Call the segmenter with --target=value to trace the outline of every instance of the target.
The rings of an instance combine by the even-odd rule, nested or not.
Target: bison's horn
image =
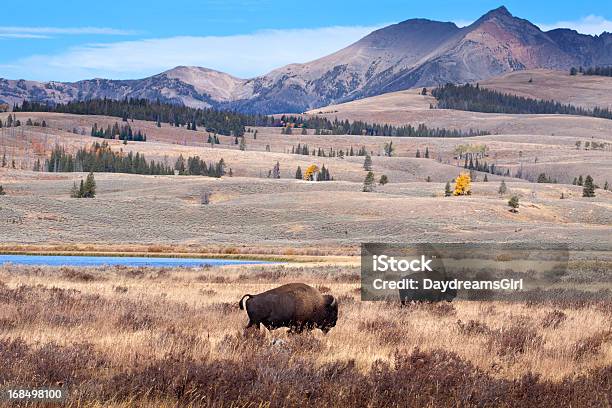
[[[333,307],[337,305],[337,302],[335,297],[332,297],[332,302],[330,303],[330,307]]]

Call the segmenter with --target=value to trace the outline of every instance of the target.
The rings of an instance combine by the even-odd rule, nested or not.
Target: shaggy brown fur
[[[289,327],[292,332],[300,332],[305,329],[310,330],[318,327],[325,333],[335,326],[338,313],[338,307],[336,299],[330,295],[322,295],[317,289],[302,283],[290,283],[257,295],[246,294],[240,301],[239,305],[241,309],[246,310],[249,317],[247,328],[254,326],[259,328],[260,323],[270,330],[282,327]]]

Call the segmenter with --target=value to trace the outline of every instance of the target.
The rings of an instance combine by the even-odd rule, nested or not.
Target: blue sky
[[[53,80],[70,81],[95,77],[125,79],[145,77],[179,65],[197,65],[224,71],[239,77],[252,77],[291,62],[305,62],[330,53],[355,41],[375,29],[396,22],[417,17],[468,24],[489,10],[504,5],[516,16],[527,19],[545,29],[564,26],[589,34],[599,34],[604,30],[612,32],[612,2],[608,0],[552,1],[452,1],[444,0],[412,1],[405,0],[351,1],[338,0],[280,1],[275,0],[131,1],[38,1],[6,2],[0,9],[0,77],[15,79]]]

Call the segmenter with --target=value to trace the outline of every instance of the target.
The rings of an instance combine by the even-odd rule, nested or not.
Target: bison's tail
[[[249,298],[253,297],[253,296],[249,294],[245,294],[241,299],[239,303],[239,307],[241,310],[245,310],[246,308],[246,301]]]

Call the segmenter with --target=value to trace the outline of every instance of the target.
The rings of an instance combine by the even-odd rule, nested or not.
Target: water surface
[[[134,257],[112,256],[72,256],[38,255],[0,255],[0,265],[7,263],[22,265],[57,266],[115,266],[119,265],[136,267],[140,266],[163,267],[192,267],[213,266],[236,265],[261,264],[271,263],[272,262],[257,260],[239,260],[225,259],[203,258],[181,258],[159,257]]]

